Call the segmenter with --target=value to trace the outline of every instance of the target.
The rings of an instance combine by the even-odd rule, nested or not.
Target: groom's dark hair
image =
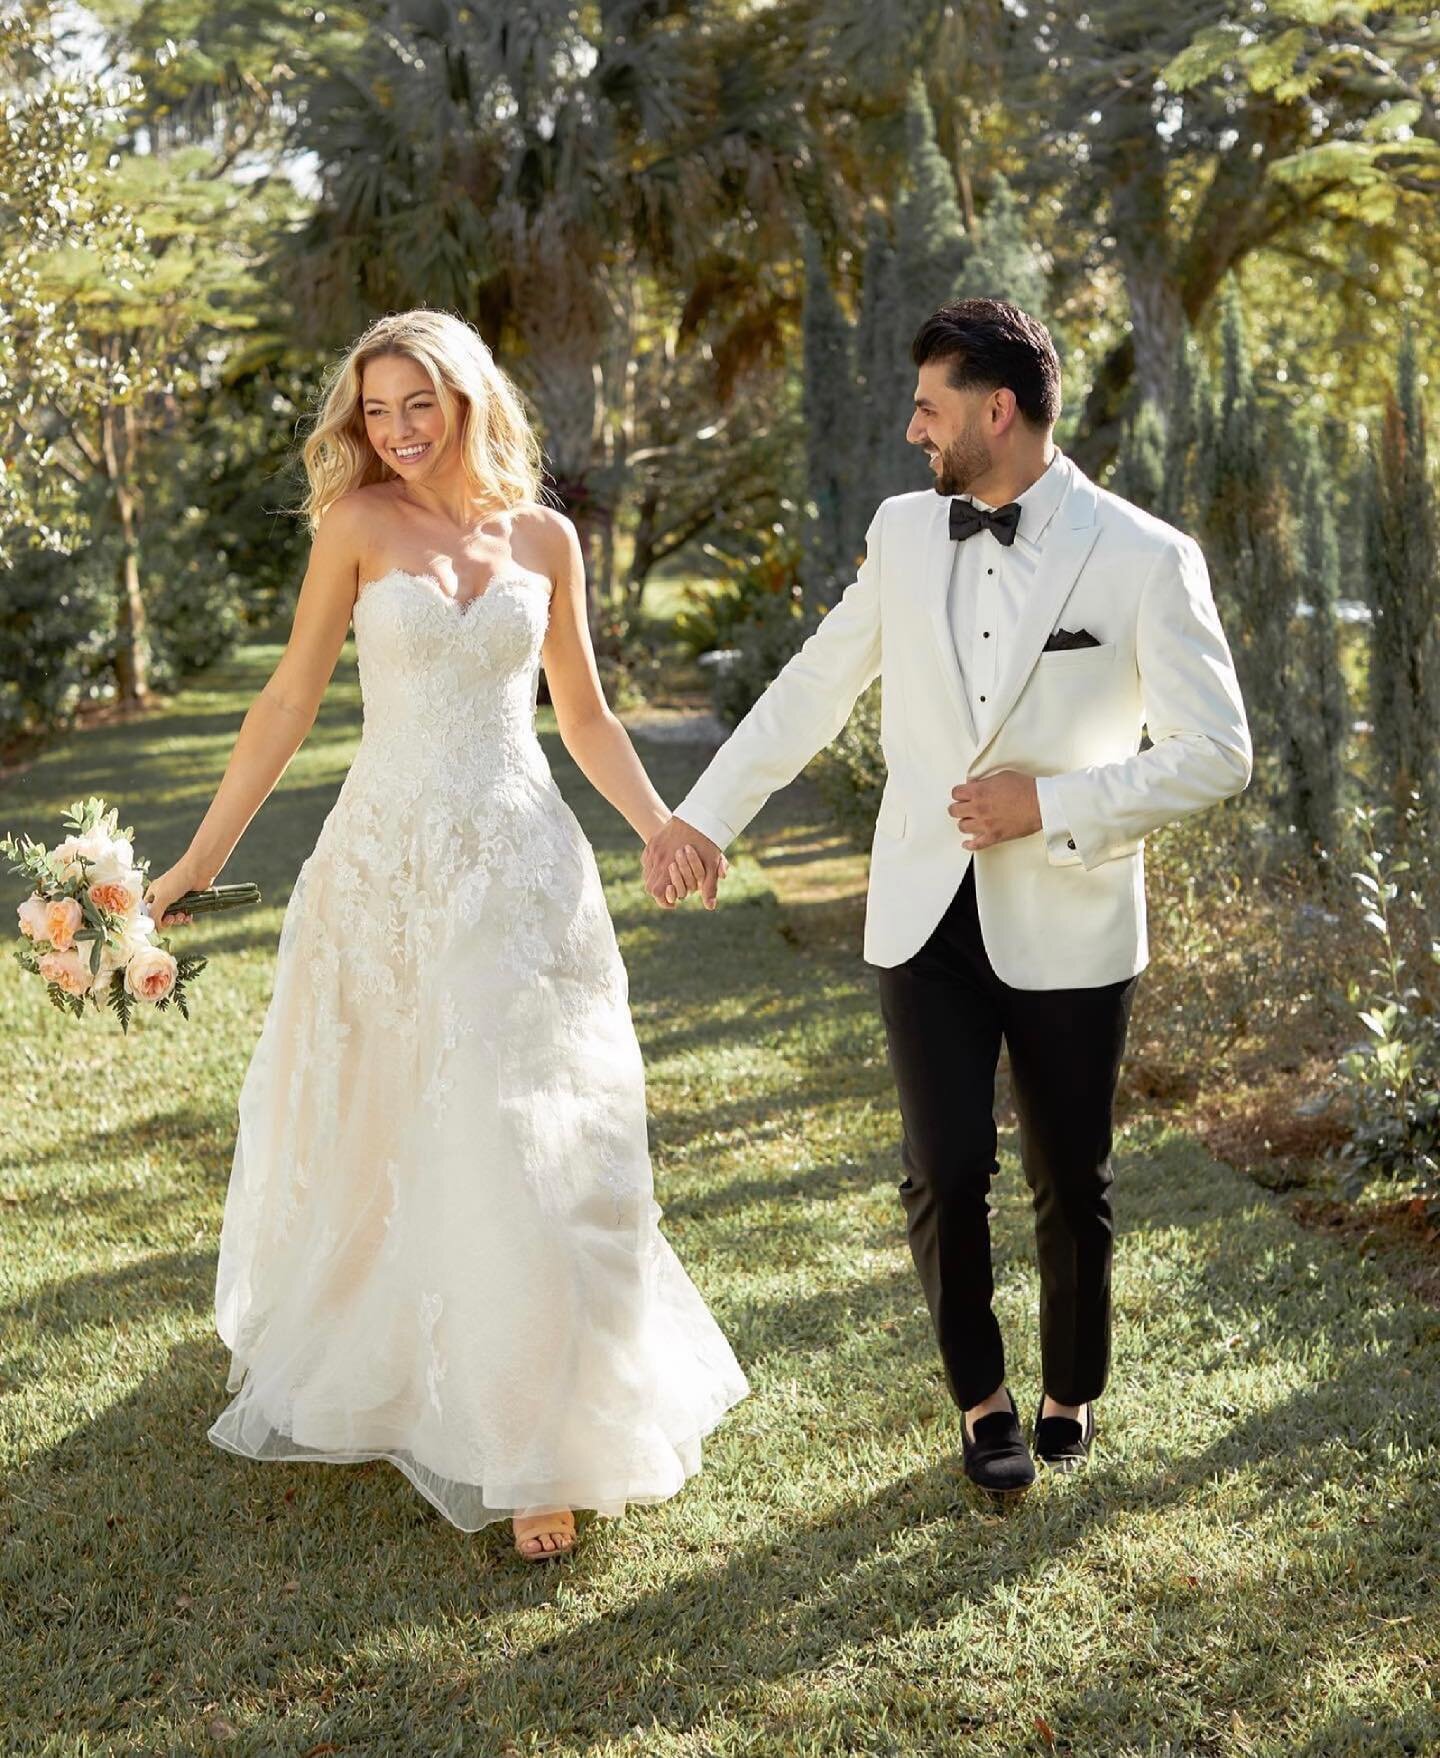
[[[912,359],[917,368],[933,361],[949,361],[948,383],[955,389],[1010,389],[1022,416],[1034,426],[1053,427],[1061,409],[1060,366],[1050,334],[1044,325],[1010,302],[989,298],[974,298],[944,305],[922,324],[912,343]]]

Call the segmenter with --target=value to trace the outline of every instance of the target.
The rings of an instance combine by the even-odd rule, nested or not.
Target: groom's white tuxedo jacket
[[[952,630],[947,594],[956,547],[948,532],[950,500],[928,489],[883,501],[870,526],[859,576],[720,749],[675,814],[722,847],[841,730],[861,690],[881,675],[881,742],[888,773],[872,846],[864,957],[880,967],[899,965],[922,947],[946,911],[973,857],[949,809],[953,786],[1006,769],[1054,779],[1043,792],[1045,830],[975,851],[977,905],[985,948],[1000,979],[1024,990],[1099,986],[1139,973],[1148,957],[1142,848],[1146,834],[1244,789],[1251,772],[1251,741],[1230,653],[1216,613],[1204,560],[1194,540],[1091,482],[1069,459],[1057,455],[1050,468],[1064,472],[1063,495],[1046,523],[999,668],[982,736],[977,733]],[[1042,652],[1056,627],[1093,634],[1099,645]],[[965,544],[997,545],[983,530]]]

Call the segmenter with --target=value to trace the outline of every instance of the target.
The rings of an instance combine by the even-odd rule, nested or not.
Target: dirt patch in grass
[[[1306,1195],[1294,1198],[1290,1210],[1303,1225],[1350,1243],[1361,1256],[1373,1256],[1426,1305],[1440,1309],[1440,1204],[1417,1195],[1375,1204],[1356,1205]]]

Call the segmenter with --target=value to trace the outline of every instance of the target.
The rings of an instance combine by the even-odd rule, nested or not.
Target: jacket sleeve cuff
[[[1076,843],[1070,832],[1067,814],[1061,802],[1058,777],[1036,777],[1037,797],[1049,864],[1073,864],[1077,851]]]
[[[720,818],[688,796],[674,809],[674,816],[682,820],[708,838],[723,851],[735,838],[736,832]]]

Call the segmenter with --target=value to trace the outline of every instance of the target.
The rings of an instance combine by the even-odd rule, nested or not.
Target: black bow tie
[[[1020,520],[1021,508],[1019,502],[1012,502],[991,510],[987,510],[961,498],[953,498],[950,505],[949,529],[951,540],[962,541],[972,536],[982,529],[989,529],[1000,544],[1008,547],[1013,544]]]

